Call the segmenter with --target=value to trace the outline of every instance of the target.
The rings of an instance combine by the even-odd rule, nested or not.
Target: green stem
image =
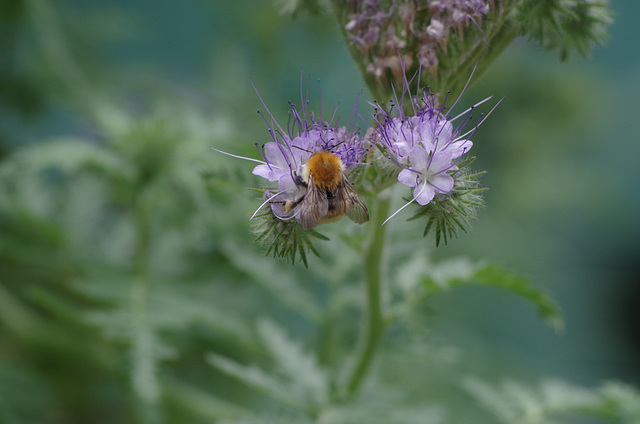
[[[365,378],[369,371],[386,328],[387,324],[383,309],[382,298],[382,269],[386,231],[387,227],[381,225],[388,216],[390,205],[390,199],[380,195],[373,205],[372,219],[369,225],[370,236],[369,245],[364,253],[365,267],[366,291],[367,298],[365,315],[359,338],[359,348],[357,353],[355,365],[347,381],[347,396],[351,398],[357,394]]]
[[[133,277],[130,295],[132,319],[132,368],[131,373],[132,385],[138,401],[138,411],[140,422],[147,424],[154,424],[162,421],[158,405],[159,389],[156,373],[156,358],[154,350],[154,330],[149,320],[149,302],[150,290],[149,261],[151,242],[151,232],[148,209],[143,200],[138,199],[134,204],[135,221],[137,230],[137,244],[134,256]]]

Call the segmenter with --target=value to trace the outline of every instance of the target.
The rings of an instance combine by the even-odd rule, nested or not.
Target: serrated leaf
[[[495,264],[490,264],[476,270],[473,276],[474,280],[482,284],[502,288],[518,295],[530,301],[537,307],[539,315],[553,327],[557,331],[562,331],[564,327],[562,316],[558,307],[551,297],[547,293],[540,289],[531,286],[526,279],[515,274]]]
[[[72,173],[88,167],[99,170],[111,175],[130,176],[132,171],[123,160],[117,157],[107,150],[79,139],[61,139],[55,140],[26,149],[17,152],[11,161],[4,166],[3,172],[11,172],[18,169],[26,169],[41,171],[53,167],[57,168],[66,173]]]
[[[328,398],[328,379],[326,374],[319,366],[315,356],[305,351],[300,343],[290,338],[282,327],[270,320],[264,318],[258,321],[258,331],[264,344],[269,351],[279,370],[291,381],[291,385],[295,387],[300,393],[304,393],[309,404],[324,404]]]
[[[163,381],[164,394],[173,401],[178,403],[183,407],[194,412],[198,415],[214,422],[218,422],[222,419],[231,419],[239,417],[254,417],[253,411],[238,405],[233,404],[197,387],[192,386],[170,378],[164,378]]]
[[[431,293],[444,291],[456,286],[466,284],[477,284],[496,287],[507,290],[532,302],[537,309],[540,316],[557,331],[563,331],[563,321],[559,308],[548,294],[542,290],[534,287],[524,278],[495,264],[474,264],[466,259],[454,259],[436,265],[431,268],[423,279],[426,289]]]
[[[640,389],[621,382],[611,381],[603,384],[600,390],[605,402],[612,409],[614,414],[620,416],[624,423],[634,424],[640,422]]]
[[[468,378],[463,382],[463,386],[485,409],[491,413],[502,423],[513,423],[517,422],[518,412],[516,406],[506,400],[500,392],[487,383],[478,379],[472,378]]]
[[[528,0],[520,2],[518,6],[518,13],[513,16],[520,22],[524,32],[537,41],[546,49],[559,51],[561,60],[565,60],[571,50],[575,50],[587,58],[592,45],[602,45],[608,37],[607,28],[613,21],[607,0],[598,0],[584,1],[580,0],[548,1]]]
[[[292,269],[280,267],[276,262],[267,258],[254,255],[247,255],[244,250],[232,243],[225,243],[225,251],[228,257],[237,268],[247,273],[254,281],[267,289],[278,299],[294,311],[316,323],[322,319],[322,310],[316,301],[305,288],[304,281],[300,281],[294,274]]]
[[[251,365],[243,365],[222,356],[210,352],[206,357],[207,362],[227,374],[238,379],[248,386],[253,388],[275,399],[292,406],[299,406],[301,402],[296,393],[291,390],[285,382],[255,366]]]
[[[560,380],[552,379],[546,380],[537,385],[531,385],[509,380],[496,385],[487,383],[475,378],[468,378],[463,383],[464,388],[483,406],[497,418],[498,422],[506,424],[518,423],[535,424],[562,423],[574,423],[580,417],[602,419],[612,423],[633,424],[640,422],[640,395],[636,390],[620,383],[608,383],[599,388],[587,388],[574,385]],[[628,405],[636,410],[625,409]]]

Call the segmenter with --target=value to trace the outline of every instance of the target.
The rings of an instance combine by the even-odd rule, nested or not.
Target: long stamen
[[[322,109],[321,98],[320,79],[318,79],[318,103],[320,118],[320,122],[322,122]]]
[[[276,125],[277,125],[281,132],[282,133],[284,133],[284,131],[278,124],[273,115],[268,108],[263,100],[253,82],[254,81],[249,80],[260,101],[269,115],[273,123],[274,121]]]
[[[395,212],[384,221],[381,225],[383,225],[401,211],[416,200],[422,193],[426,188],[426,180],[422,188],[416,195],[414,195],[413,199],[404,205]]]
[[[283,191],[280,191],[267,199],[267,200],[260,205],[258,209],[256,209],[256,210],[250,218],[250,220],[252,220],[262,208],[272,200],[279,195],[283,193]]]
[[[478,124],[474,129],[458,137],[457,139],[460,139],[465,137],[472,133],[476,130],[476,128],[480,126],[489,116],[497,107],[504,99],[504,97],[503,96],[494,106]]]
[[[273,131],[272,127],[264,116],[260,111],[258,108],[257,112],[261,117],[267,126],[268,131],[274,141],[276,142],[278,141],[274,131]]]
[[[213,150],[226,155],[229,156],[240,159],[242,159],[259,163],[264,165],[268,163],[266,162],[255,159],[250,158],[237,155],[236,155],[222,151],[213,147],[209,147]]]
[[[468,86],[475,72],[477,67],[477,63],[476,63],[466,83],[455,102],[454,103],[451,107],[450,109],[453,110],[455,106],[461,98],[463,94]]]
[[[330,121],[329,122],[331,126],[336,126],[337,128],[337,121],[334,125],[334,120],[338,110],[340,103],[338,102],[335,109]]]
[[[351,114],[347,123],[347,128],[348,130],[351,125],[352,130],[355,123],[355,119],[354,114],[355,116],[359,115],[358,112],[358,108],[362,91],[361,91],[357,97],[353,107],[352,110]]]
[[[401,211],[416,200],[415,197],[413,199],[404,205],[391,215],[380,225],[385,225],[386,223],[387,222]]]
[[[455,117],[454,118],[450,118],[449,121],[454,121],[462,116],[466,114],[478,106],[484,103],[492,98],[494,96],[490,96],[475,104],[459,114]],[[499,100],[502,101],[502,100],[503,99]]]

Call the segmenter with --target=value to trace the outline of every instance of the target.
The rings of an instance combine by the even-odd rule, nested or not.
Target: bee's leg
[[[284,211],[288,213],[304,200],[305,196],[304,193],[302,196],[297,199],[292,201],[290,200],[284,201]]]

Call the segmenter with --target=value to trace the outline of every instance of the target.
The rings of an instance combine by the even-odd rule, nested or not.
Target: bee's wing
[[[346,213],[349,218],[355,222],[361,224],[369,220],[369,215],[367,207],[360,195],[356,191],[346,177],[343,174],[343,180],[340,185],[343,189],[343,194],[346,206]]]
[[[299,203],[298,220],[304,229],[309,229],[317,225],[318,221],[327,215],[329,206],[326,191],[319,189],[312,178],[309,178],[307,190],[303,200]]]

